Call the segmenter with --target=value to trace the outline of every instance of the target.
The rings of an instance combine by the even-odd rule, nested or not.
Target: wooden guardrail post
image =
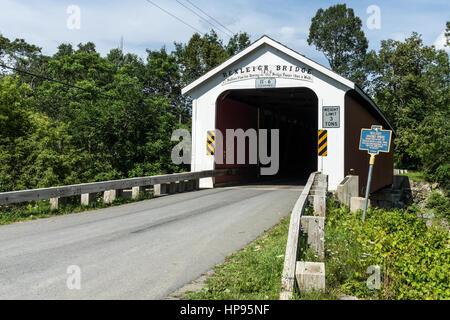
[[[53,210],[57,210],[59,209],[59,205],[60,199],[59,197],[54,197],[56,198],[50,198],[50,209]]]
[[[143,193],[145,190],[146,189],[142,186],[135,186],[137,187],[132,187],[132,199],[137,199],[141,193]]]
[[[104,193],[104,201],[106,204],[110,204],[111,203],[115,200],[121,196],[122,192],[123,189],[114,189],[112,190],[106,190]]]
[[[85,194],[81,194],[81,205],[83,206],[87,206],[91,203],[95,201],[96,199],[97,194],[95,193],[83,193]]]

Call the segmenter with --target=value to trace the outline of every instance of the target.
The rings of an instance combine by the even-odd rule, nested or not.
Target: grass
[[[293,298],[300,300],[330,300],[340,299],[343,295],[354,296],[360,299],[448,299],[450,295],[450,288],[448,280],[450,275],[450,257],[448,229],[435,226],[427,227],[420,217],[420,212],[409,209],[384,210],[369,208],[365,223],[361,219],[361,212],[351,213],[349,209],[328,198],[327,205],[327,216],[325,228],[325,248],[326,290],[319,292],[302,293],[295,289]],[[283,267],[285,249],[289,227],[289,216],[246,248],[229,256],[223,264],[215,267],[215,273],[207,279],[204,289],[194,292],[186,292],[187,299],[222,300],[230,300],[278,299],[281,287],[281,275]],[[306,246],[306,236],[302,236],[299,241],[299,261],[319,261],[318,257]],[[380,289],[369,289],[367,282],[371,274],[367,267],[378,265],[381,271]],[[311,214],[310,207],[306,213]]]
[[[213,275],[207,279],[204,287],[199,291],[185,291],[186,299],[199,300],[278,300],[281,289],[281,278],[284,262],[284,257],[289,227],[290,215],[283,219],[274,227],[245,248],[227,257],[224,263],[215,267]],[[326,292],[313,292],[306,294],[300,294],[294,291],[294,299],[316,300],[319,299],[336,299],[338,295],[335,291],[328,291]],[[299,259],[307,261],[318,261],[317,255],[310,249],[306,245],[307,236],[301,236],[299,240]],[[312,215],[312,208],[307,208],[306,212]]]
[[[186,292],[187,299],[198,300],[261,300],[278,299],[281,288],[281,276],[283,268],[285,251],[290,219],[286,217],[277,225],[245,248],[227,257],[224,263],[215,267],[215,271],[214,275],[206,280],[206,285],[202,290],[195,292]]]
[[[424,174],[425,173],[419,172],[407,172],[409,173],[400,174],[398,174],[402,176],[406,176],[411,180],[417,182],[427,182],[426,178]]]
[[[343,295],[353,295],[365,299],[412,299],[449,298],[450,252],[448,230],[434,226],[428,229],[419,217],[419,209],[394,210],[368,209],[366,222],[361,222],[361,212],[351,213],[347,208],[330,199],[327,202],[327,217],[325,227],[325,250],[326,290],[319,292],[302,293],[294,290],[294,299],[320,300],[327,299],[338,299]],[[227,257],[224,263],[215,267],[215,273],[207,279],[205,287],[199,291],[185,293],[187,299],[196,300],[265,300],[278,299],[281,287],[281,280],[290,216],[282,220],[274,227],[245,248]],[[50,211],[49,200],[36,201],[23,205],[0,208],[0,226],[11,223],[109,207],[151,198],[152,194],[142,194],[137,200],[119,199],[110,204],[103,203],[100,198],[89,206],[80,206],[78,197],[72,197],[56,211]],[[365,271],[369,265],[380,265],[383,275],[381,290],[368,290],[366,283],[368,276]],[[427,206],[434,208],[439,215],[448,214],[448,199],[436,194],[427,201]],[[320,261],[306,243],[306,235],[299,238],[299,261]],[[304,215],[313,215],[313,208],[308,207]]]
[[[284,257],[289,227],[290,215],[273,228],[245,248],[227,257],[224,263],[214,267],[214,274],[206,280],[205,286],[200,291],[185,291],[186,299],[195,300],[278,300],[281,289],[281,278],[284,262]],[[304,300],[338,299],[342,295],[340,291],[333,287],[322,292],[299,293],[298,290],[294,291],[293,299]],[[299,260],[306,261],[319,261],[318,257],[307,245],[307,235],[302,235],[299,240]],[[307,207],[304,215],[313,215],[312,207]]]
[[[58,210],[51,210],[49,200],[31,201],[25,204],[20,204],[0,207],[0,225],[5,225],[13,223],[39,219],[52,217],[62,215],[75,213],[93,210],[110,207],[143,200],[152,198],[152,193],[144,193],[135,199],[129,199],[119,198],[115,200],[110,204],[105,204],[102,200],[100,196],[98,196],[96,201],[87,206],[81,206],[79,196],[66,198],[63,204],[60,204]]]

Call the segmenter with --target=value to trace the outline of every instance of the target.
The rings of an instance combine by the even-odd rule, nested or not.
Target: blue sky
[[[90,41],[95,42],[100,53],[105,54],[112,48],[117,48],[123,35],[124,41],[124,50],[145,57],[145,48],[158,49],[164,45],[172,50],[174,41],[185,42],[189,40],[193,30],[144,0],[130,0],[126,1],[112,0],[0,0],[0,33],[9,38],[22,38],[43,48],[43,53],[52,54],[60,43],[69,42],[73,44]],[[254,41],[265,34],[320,63],[328,65],[322,54],[306,44],[311,19],[319,8],[326,8],[341,1],[295,1],[233,0],[221,1],[189,0],[234,32],[245,31],[249,33]],[[400,41],[415,31],[422,34],[425,44],[442,47],[445,24],[450,18],[450,0],[371,1],[346,1],[347,6],[353,8],[362,21],[365,34],[369,41],[370,48],[378,49],[381,40],[391,38]],[[151,0],[201,31],[206,32],[212,27],[174,0]],[[367,21],[370,16],[366,11],[371,4],[380,8],[380,29],[368,29]],[[66,24],[71,14],[66,11],[71,4],[80,8],[80,29],[69,29]],[[227,42],[227,36],[218,31],[219,35]],[[179,0],[187,5],[186,0]]]

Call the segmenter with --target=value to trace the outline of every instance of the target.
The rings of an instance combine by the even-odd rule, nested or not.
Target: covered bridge
[[[392,130],[391,126],[374,102],[353,82],[265,35],[248,47],[185,87],[181,92],[193,98],[192,113],[192,151],[191,170],[196,171],[235,167],[243,168],[246,174],[240,176],[241,180],[268,179],[261,174],[261,167],[268,167],[267,163],[262,162],[259,155],[256,163],[247,155],[244,163],[229,163],[224,160],[232,150],[226,148],[226,129],[256,129],[268,129],[270,138],[270,129],[279,129],[279,167],[273,178],[305,179],[311,171],[321,171],[329,176],[329,188],[333,191],[350,171],[359,176],[361,195],[367,179],[369,156],[366,151],[359,151],[359,141],[361,128],[369,128],[373,125],[382,125],[384,129]],[[389,153],[380,153],[375,164],[371,192],[393,183],[393,146]],[[219,183],[227,181],[227,177],[201,179],[200,187],[213,187]],[[319,130],[327,130],[326,153],[321,140],[321,151],[324,156],[318,156]],[[217,145],[220,150],[211,150],[211,139],[218,137],[217,130],[223,134],[223,146]],[[245,148],[247,153],[252,150],[248,136]]]

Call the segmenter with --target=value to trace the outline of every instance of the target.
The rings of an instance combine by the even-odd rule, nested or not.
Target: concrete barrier
[[[359,177],[354,175],[349,175],[344,178],[344,179],[338,186],[336,190],[336,196],[339,201],[350,207],[350,202],[352,197],[358,197],[359,195]]]
[[[326,197],[328,186],[327,176],[322,174],[318,174],[315,178],[315,182],[313,187],[311,191],[313,207],[314,211],[318,216],[325,217],[326,213]]]
[[[307,292],[325,290],[325,264],[322,262],[309,262],[299,261],[296,266],[296,270],[295,274],[297,282],[298,287],[301,292]]]
[[[350,203],[350,210],[351,212],[355,212],[359,210],[363,210],[364,208],[365,197],[352,197]],[[370,198],[368,202],[368,207],[370,207]]]

